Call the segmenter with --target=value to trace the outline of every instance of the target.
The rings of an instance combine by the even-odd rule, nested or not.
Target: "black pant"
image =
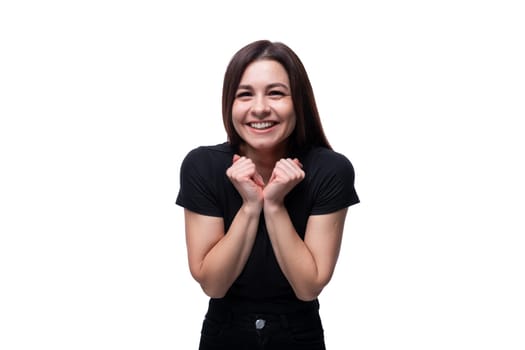
[[[319,306],[317,302],[308,304],[299,310],[275,312],[277,310],[258,312],[248,311],[244,308],[233,307],[227,303],[219,303],[219,305],[211,303],[203,323],[199,350],[325,350],[324,335],[321,320],[319,314]]]

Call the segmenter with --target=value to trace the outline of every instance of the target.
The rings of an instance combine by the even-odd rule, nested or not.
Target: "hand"
[[[264,183],[262,177],[257,171],[255,165],[251,159],[234,154],[233,159],[233,164],[227,169],[226,174],[243,199],[243,203],[249,205],[253,205],[260,210],[262,208]]]
[[[282,159],[277,162],[269,181],[263,192],[265,204],[274,205],[272,204],[283,205],[285,197],[296,185],[304,179],[305,175],[304,171],[302,169],[302,165],[298,159],[292,159],[288,158],[286,159]]]

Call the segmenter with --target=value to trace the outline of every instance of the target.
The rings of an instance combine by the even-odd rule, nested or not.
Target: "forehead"
[[[261,60],[257,60],[249,64],[246,68],[241,78],[241,83],[244,84],[252,82],[262,82],[275,83],[277,82],[289,85],[289,80],[288,75],[284,67],[278,62],[274,60],[263,59]]]

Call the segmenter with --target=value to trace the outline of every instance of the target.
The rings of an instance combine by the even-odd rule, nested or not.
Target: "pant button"
[[[255,328],[259,330],[264,328],[266,323],[267,322],[263,319],[257,319],[255,322]]]

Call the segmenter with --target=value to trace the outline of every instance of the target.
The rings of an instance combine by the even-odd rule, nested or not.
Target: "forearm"
[[[268,232],[277,261],[283,273],[292,287],[297,297],[302,300],[314,300],[320,293],[327,281],[323,281],[320,276],[316,262],[308,247],[297,233],[292,223],[286,208],[283,206],[265,206],[264,211],[266,224]]]
[[[232,284],[242,271],[251,252],[255,239],[259,221],[260,213],[245,206],[242,206],[236,215],[228,231],[220,241],[211,249],[202,262],[199,273],[199,281],[203,289],[208,296],[215,298],[219,298],[224,296]]]

